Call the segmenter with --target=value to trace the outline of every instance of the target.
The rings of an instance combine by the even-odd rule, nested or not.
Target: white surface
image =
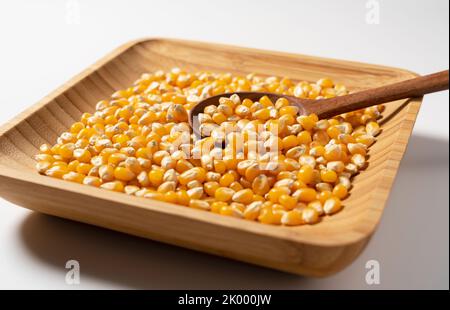
[[[364,252],[351,266],[334,276],[324,279],[303,278],[157,243],[89,226],[36,214],[0,199],[0,288],[64,289],[79,288],[254,288],[305,289],[449,288],[449,152],[449,100],[448,91],[426,96],[406,155],[404,159],[386,210],[377,232]],[[73,1],[30,1],[4,1],[0,6],[0,95],[0,124],[35,102],[114,48],[128,40],[146,36],[164,36],[208,41],[381,64],[405,68],[423,74],[448,69],[449,41],[449,5],[447,0],[421,1],[380,1],[380,25],[370,25],[365,22],[366,0],[327,1],[226,1],[79,1],[79,24],[66,23],[71,14],[67,9]],[[78,258],[81,266],[81,283],[78,287],[65,284],[65,261]],[[381,263],[381,285],[370,286],[365,283],[365,262],[374,258]]]

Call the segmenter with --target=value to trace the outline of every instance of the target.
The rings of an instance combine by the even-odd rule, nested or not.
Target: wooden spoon
[[[266,95],[274,102],[279,98],[283,97],[289,100],[290,104],[300,107],[299,113],[305,115],[313,113],[317,114],[319,118],[329,118],[344,113],[361,109],[380,104],[392,101],[414,97],[418,97],[430,93],[449,89],[449,70],[444,71],[403,81],[342,96],[332,98],[315,100],[309,99],[303,99],[292,96],[261,92],[239,92],[216,95],[208,98],[200,102],[192,108],[189,114],[189,123],[195,134],[198,135],[198,125],[197,115],[203,112],[205,107],[212,105],[219,105],[219,97],[228,97],[234,94],[238,94],[241,99],[249,98],[253,101],[259,100],[262,96]]]

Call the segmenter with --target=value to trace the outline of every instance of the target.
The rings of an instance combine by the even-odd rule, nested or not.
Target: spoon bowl
[[[195,134],[197,134],[199,125],[197,119],[198,114],[203,113],[204,109],[208,106],[213,105],[219,105],[219,99],[222,97],[229,97],[235,94],[239,96],[241,100],[245,99],[249,99],[255,102],[259,100],[261,97],[266,96],[273,102],[275,102],[280,98],[286,98],[290,104],[299,107],[299,114],[309,114],[310,108],[313,104],[317,103],[317,100],[307,99],[303,99],[292,96],[272,93],[266,92],[234,92],[232,93],[224,93],[206,98],[206,99],[201,101],[192,108],[189,113],[189,123]]]

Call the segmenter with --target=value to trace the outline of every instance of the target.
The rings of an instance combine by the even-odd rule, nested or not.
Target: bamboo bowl
[[[39,175],[35,170],[33,157],[42,143],[54,143],[58,135],[67,129],[84,112],[93,112],[97,101],[107,98],[116,90],[128,86],[144,72],[179,67],[188,70],[205,70],[243,74],[254,72],[260,75],[287,76],[295,80],[315,81],[326,76],[345,85],[352,91],[407,79],[416,76],[409,71],[367,64],[197,42],[163,39],[146,39],[127,43],[100,60],[21,114],[0,128],[0,196],[20,206],[43,213],[107,228],[142,237],[289,272],[311,276],[325,276],[337,272],[352,262],[365,247],[379,222],[421,104],[421,97],[388,103],[378,141],[370,148],[369,168],[355,177],[350,197],[345,200],[345,208],[337,214],[323,219],[317,225],[293,227],[273,226],[218,215],[158,201],[130,196]]]

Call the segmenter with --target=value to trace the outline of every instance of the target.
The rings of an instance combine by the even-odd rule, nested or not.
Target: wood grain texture
[[[93,112],[97,101],[109,97],[114,90],[128,86],[144,72],[170,68],[177,66],[187,70],[205,70],[243,74],[253,72],[260,75],[288,76],[295,80],[313,81],[326,76],[355,90],[366,89],[411,78],[416,75],[404,70],[352,62],[197,42],[163,39],[147,39],[126,43],[87,69],[0,128],[0,195],[11,202],[36,211],[107,228],[138,236],[298,274],[313,276],[324,276],[337,272],[352,262],[364,248],[379,222],[421,103],[420,98],[389,103],[384,113],[383,128],[377,143],[371,147],[368,169],[354,179],[354,186],[342,212],[325,218],[317,225],[293,227],[272,226],[223,216],[144,198],[134,197],[42,176],[35,172],[33,156],[41,143],[53,143],[59,134],[67,129],[84,112]]]

